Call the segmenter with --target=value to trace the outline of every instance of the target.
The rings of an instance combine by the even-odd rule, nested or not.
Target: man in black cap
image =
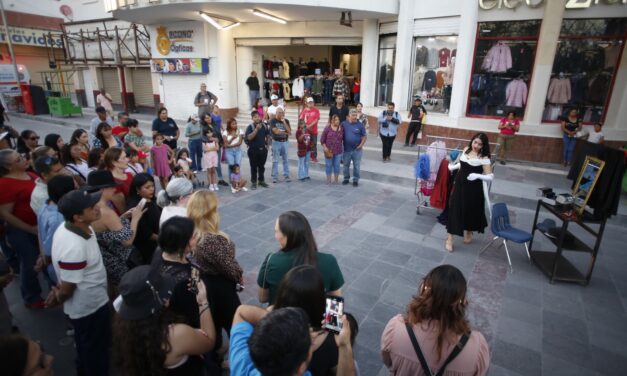
[[[96,130],[99,124],[103,122],[109,124],[113,128],[115,125],[114,121],[107,116],[107,112],[105,108],[101,106],[97,106],[95,110],[97,116],[91,120],[89,131],[88,136],[89,134],[89,140],[90,144],[93,144],[93,141],[96,137]]]
[[[77,374],[82,375],[109,375],[109,351],[111,340],[111,325],[107,291],[107,277],[99,246],[94,232],[90,224],[99,219],[101,214],[99,206],[100,194],[91,194],[86,191],[81,190],[67,193],[58,201],[58,210],[63,216],[66,222],[58,228],[54,235],[52,243],[52,260],[59,283],[51,289],[46,301],[49,306],[63,303],[63,309],[73,326],[77,353]]]
[[[414,101],[414,105],[410,108],[408,116],[410,119],[410,121],[407,132],[404,147],[415,146],[417,141],[417,137],[421,134],[422,118],[426,114],[426,110],[422,104],[422,101],[420,97],[415,97]],[[410,145],[410,137],[413,136],[413,137]]]

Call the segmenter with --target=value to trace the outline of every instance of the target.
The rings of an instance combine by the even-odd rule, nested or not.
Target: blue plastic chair
[[[486,250],[493,242],[499,238],[503,239],[503,244],[505,248],[508,261],[510,267],[510,271],[513,271],[512,265],[507,244],[507,240],[517,243],[524,243],[528,258],[530,261],[530,257],[528,243],[532,238],[532,234],[528,232],[515,228],[511,226],[507,207],[505,203],[497,203],[492,206],[491,221],[491,230],[495,237],[482,249],[480,253]]]

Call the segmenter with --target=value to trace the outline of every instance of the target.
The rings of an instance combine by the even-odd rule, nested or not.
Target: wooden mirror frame
[[[604,167],[605,162],[597,158],[589,156],[586,156],[575,185],[572,192],[573,198],[573,206],[578,213],[582,215],[585,209],[587,203],[595,186]],[[579,190],[583,176],[586,170],[589,165],[597,166],[598,170],[593,181],[592,181],[590,186],[581,205],[582,206],[578,205],[580,201],[578,198],[577,194]]]

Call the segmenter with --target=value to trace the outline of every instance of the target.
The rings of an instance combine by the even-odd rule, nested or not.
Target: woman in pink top
[[[466,302],[466,281],[462,273],[456,267],[449,265],[442,265],[433,269],[424,279],[417,294],[408,305],[405,315],[400,314],[392,318],[385,327],[381,341],[381,350],[383,361],[390,371],[390,375],[427,375],[460,376],[483,375],[487,373],[490,362],[489,348],[483,335],[479,332],[471,330],[465,316]],[[419,359],[418,352],[422,354],[430,372],[426,372]],[[413,345],[414,339],[417,346]],[[461,346],[461,351],[456,350]]]
[[[514,137],[515,133],[519,131],[520,123],[516,116],[516,111],[509,111],[506,117],[500,120],[498,127],[500,132],[498,138],[499,149],[498,156],[501,164],[504,165],[506,164],[506,151],[510,150],[514,141]]]

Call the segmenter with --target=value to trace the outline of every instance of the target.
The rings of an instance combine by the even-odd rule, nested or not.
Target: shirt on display
[[[436,81],[436,73],[432,70],[430,70],[425,73],[423,82],[422,86],[422,90],[425,91],[430,91],[435,87]]]
[[[439,58],[439,67],[443,68],[444,67],[448,66],[450,57],[450,50],[447,48],[443,48],[438,51]]]
[[[519,79],[514,79],[507,85],[506,90],[506,103],[508,106],[521,108],[526,104],[526,100],[528,92],[527,85],[523,80]]]
[[[551,103],[558,104],[564,104],[568,103],[571,97],[571,84],[569,78],[553,78],[550,83],[547,96],[547,100]]]
[[[438,51],[434,48],[430,48],[428,51],[428,59],[427,66],[434,69],[438,67],[439,65],[439,60]]]
[[[530,72],[533,62],[533,49],[525,42],[518,44],[511,49],[513,65],[512,64],[512,69],[516,71]]]
[[[490,49],[484,59],[482,66],[486,71],[498,73],[505,72],[512,67],[512,58],[511,51],[509,46],[503,42],[498,41],[495,45],[493,45]]]
[[[428,49],[424,46],[420,46],[416,51],[416,65],[419,66],[426,66],[428,61],[428,53],[429,55]]]

